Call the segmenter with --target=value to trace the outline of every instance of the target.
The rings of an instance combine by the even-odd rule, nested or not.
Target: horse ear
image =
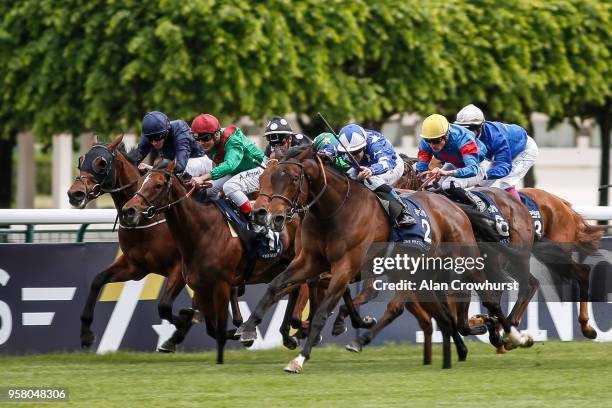
[[[176,160],[172,160],[168,165],[166,169],[166,170],[170,172],[174,172],[176,165]]]
[[[124,135],[122,134],[118,136],[111,142],[111,143],[108,148],[111,152],[114,151],[117,147],[122,141]]]

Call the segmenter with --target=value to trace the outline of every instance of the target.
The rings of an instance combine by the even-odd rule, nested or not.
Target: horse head
[[[310,177],[307,173],[307,169],[312,165],[306,160],[313,157],[313,150],[309,147],[296,147],[288,150],[282,160],[272,160],[268,162],[268,166],[260,178],[260,192],[254,208],[255,221],[263,225],[267,224],[272,230],[280,232],[287,221],[297,214],[304,212],[308,197]]]
[[[132,227],[137,225],[154,216],[159,213],[164,211],[170,207],[171,200],[170,196],[175,179],[181,184],[180,180],[174,174],[176,163],[173,159],[168,165],[165,161],[158,166],[151,170],[139,179],[140,188],[128,202],[123,207],[121,211],[121,218],[125,225]]]
[[[115,184],[116,149],[122,141],[123,135],[119,135],[109,144],[94,144],[87,153],[79,158],[78,164],[79,174],[68,190],[67,192],[70,204],[75,207],[84,208],[88,202],[95,199],[103,193],[112,190]]]

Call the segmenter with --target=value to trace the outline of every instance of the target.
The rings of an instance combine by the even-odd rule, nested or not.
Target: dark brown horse
[[[134,226],[147,221],[147,215],[165,212],[167,224],[181,254],[184,262],[183,272],[186,283],[193,289],[200,310],[204,315],[207,333],[217,341],[217,363],[223,363],[223,350],[228,336],[233,336],[233,331],[227,332],[228,304],[232,287],[242,284],[245,279],[249,259],[239,238],[233,236],[225,218],[216,205],[199,203],[189,197],[187,189],[182,182],[173,172],[176,163],[172,162],[166,169],[154,169],[142,178],[140,190],[124,206],[121,213],[123,221],[128,225]],[[248,279],[248,284],[266,283],[284,269],[293,257],[293,238],[296,228],[289,224],[281,234],[284,252],[276,258],[256,261],[252,274]]]
[[[172,304],[185,285],[181,272],[181,258],[162,213],[156,217],[148,220],[137,228],[120,225],[118,235],[122,255],[113,262],[108,268],[96,275],[91,285],[89,294],[81,315],[81,347],[90,347],[95,340],[95,336],[91,329],[95,305],[101,288],[107,283],[122,282],[142,279],[151,272],[169,278],[158,306],[159,316],[177,326],[177,339],[182,340],[191,325],[191,313],[181,313],[180,317],[172,314]],[[118,136],[111,144],[95,144],[79,161],[80,174],[68,190],[69,202],[76,207],[83,208],[90,201],[105,193],[110,193],[118,212],[138,189],[137,182],[140,175],[134,163],[120,147],[122,136]]]
[[[374,242],[387,242],[390,228],[387,216],[375,195],[362,185],[323,165],[310,148],[296,148],[289,151],[272,175],[272,191],[261,191],[271,196],[270,213],[272,227],[278,230],[282,228],[289,215],[296,211],[306,211],[301,228],[301,250],[286,270],[273,280],[251,316],[236,332],[241,335],[241,341],[253,341],[256,337],[256,327],[262,320],[266,311],[285,293],[296,285],[318,276],[325,271],[331,271],[329,286],[311,324],[309,335],[300,354],[285,367],[285,371],[297,373],[302,372],[304,361],[309,358],[312,347],[319,342],[321,330],[333,309],[345,292],[348,284],[354,281],[369,256],[367,252]],[[428,209],[429,217],[437,221],[431,226],[432,242],[475,242],[471,224],[465,213],[443,197],[437,195],[422,193],[414,197]],[[444,367],[450,367],[450,338],[452,334],[452,321],[447,314],[435,315],[443,335]],[[485,298],[484,303],[491,313],[500,319],[507,333],[511,333],[511,327],[497,304]],[[475,269],[469,276],[478,281],[484,281],[484,276]],[[471,252],[470,256],[478,256],[476,245],[471,245]],[[300,201],[303,192],[307,192],[307,202]],[[511,335],[516,338],[516,328]]]

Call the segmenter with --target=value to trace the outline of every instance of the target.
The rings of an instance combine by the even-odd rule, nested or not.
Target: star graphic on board
[[[160,324],[152,325],[152,327],[158,335],[157,349],[167,340],[172,336],[175,330],[175,326],[166,320],[162,320]]]
[[[331,138],[327,137],[326,136],[323,140],[323,143],[326,144],[326,145],[331,143]]]

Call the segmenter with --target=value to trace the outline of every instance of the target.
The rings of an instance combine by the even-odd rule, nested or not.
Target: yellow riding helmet
[[[446,135],[449,130],[450,125],[447,119],[443,115],[437,114],[432,114],[426,118],[423,122],[421,132],[421,137],[425,139],[434,139],[439,138]]]

